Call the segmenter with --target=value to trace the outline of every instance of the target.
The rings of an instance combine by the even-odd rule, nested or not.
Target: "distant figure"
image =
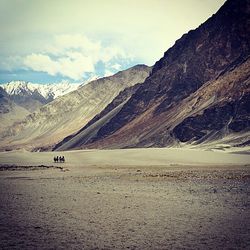
[[[54,155],[54,161],[55,163],[58,162],[58,155],[56,158]]]
[[[65,160],[64,156],[60,156],[59,158],[60,164],[61,162],[64,163],[65,161]]]

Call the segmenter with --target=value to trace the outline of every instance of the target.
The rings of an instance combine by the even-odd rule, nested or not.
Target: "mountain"
[[[118,114],[124,105],[129,99],[136,91],[142,83],[138,83],[133,86],[128,87],[122,91],[98,114],[91,120],[81,129],[76,133],[65,138],[52,149],[55,150],[65,150],[70,149],[74,147],[79,147],[87,143],[94,141],[98,136],[99,131],[116,115]]]
[[[0,121],[1,119],[0,128],[0,132],[2,131],[8,126],[22,119],[30,113],[25,109],[17,105],[11,100],[9,95],[8,94],[4,89],[0,87]]]
[[[249,99],[250,85],[250,43],[250,0],[237,1],[229,0],[219,9],[219,11],[196,29],[184,34],[164,55],[153,67],[151,75],[138,88],[115,115],[101,126],[91,140],[86,140],[86,130],[81,130],[82,140],[77,133],[77,143],[71,147],[64,146],[68,149],[81,148],[115,148],[138,147],[161,147],[166,146],[203,145],[220,148],[234,146],[250,145]],[[62,142],[59,149],[64,147]],[[73,136],[69,140],[74,141]]]
[[[74,84],[66,82],[57,83],[53,84],[45,84],[33,83],[22,81],[12,81],[1,85],[1,86],[10,96],[11,100],[12,100],[17,104],[32,112],[34,111],[43,105],[48,103],[58,97],[68,93],[77,89],[80,84]]]
[[[10,112],[10,111],[12,107],[12,102],[10,100],[9,96],[4,89],[0,87],[0,113],[3,114]]]
[[[48,104],[43,106],[20,122],[8,127],[4,132],[0,134],[1,139],[0,146],[1,149],[10,149],[23,147],[31,150],[48,149],[52,147],[66,136],[76,132],[82,127],[86,125],[90,120],[104,109],[119,93],[121,91],[128,87],[144,81],[148,76],[151,70],[151,68],[145,65],[138,65],[120,72],[112,76],[98,79],[80,87],[76,90],[67,94],[57,98]]]

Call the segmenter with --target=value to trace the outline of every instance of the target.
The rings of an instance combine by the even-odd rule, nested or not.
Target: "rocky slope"
[[[0,128],[0,132],[4,130],[5,128],[18,121],[22,119],[30,113],[25,109],[19,106],[13,102],[10,98],[10,97],[3,88],[0,87],[0,121],[1,119]]]
[[[3,114],[10,112],[11,109],[13,104],[12,103],[9,97],[9,96],[4,89],[0,87],[0,113]]]
[[[50,102],[56,98],[63,95],[75,90],[79,87],[80,84],[73,84],[66,82],[57,83],[53,84],[41,84],[22,81],[14,81],[0,85],[9,95],[11,100],[18,105],[23,107],[31,112],[35,111],[37,109],[45,104]]]
[[[94,141],[98,136],[99,131],[121,110],[124,105],[129,99],[136,91],[140,87],[141,83],[136,84],[136,85],[129,87],[122,91],[115,97],[111,103],[107,105],[104,109],[91,120],[81,129],[75,134],[69,136],[55,146],[52,150],[65,150],[70,149],[74,147],[79,147],[87,143]]]
[[[151,68],[144,65],[137,65],[127,70],[119,72],[112,76],[99,79],[91,82],[66,95],[57,98],[34,113],[28,116],[22,121],[10,127],[0,134],[2,140],[0,144],[0,149],[26,148],[31,150],[40,149],[48,149],[68,135],[76,132],[85,125],[96,115],[102,111],[119,93],[127,87],[135,85],[136,83],[143,82],[150,72]]]
[[[101,127],[93,138],[82,145],[78,144],[74,148],[113,148],[136,147],[167,146],[189,144],[207,144],[216,145],[220,144],[235,145],[245,145],[249,143],[249,86],[250,66],[249,62],[250,48],[250,0],[237,1],[228,0],[219,11],[198,28],[182,36],[164,55],[154,66],[151,74],[132,96],[112,118]]]

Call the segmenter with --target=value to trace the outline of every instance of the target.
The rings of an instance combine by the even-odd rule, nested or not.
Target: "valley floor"
[[[206,151],[177,149],[130,149],[126,150],[98,150],[63,152],[32,153],[21,151],[0,153],[0,235],[0,249],[185,249],[247,249],[250,245],[250,156],[237,154],[218,153]],[[52,159],[54,155],[64,155],[67,163],[53,163]]]

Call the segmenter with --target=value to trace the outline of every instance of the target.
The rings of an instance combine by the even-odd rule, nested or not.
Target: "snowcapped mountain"
[[[71,83],[64,81],[60,83],[48,84],[44,84],[34,83],[22,81],[12,81],[5,84],[0,85],[9,95],[11,100],[18,105],[26,109],[30,112],[33,112],[43,105],[48,103],[52,101],[56,98],[60,96],[64,95],[77,89],[81,85],[78,83]]]
[[[76,83],[70,83],[66,81],[60,82],[61,83],[48,84],[44,84],[34,83],[22,81],[11,81],[11,82],[3,84],[1,86],[10,96],[15,95],[28,95],[26,94],[32,95],[33,93],[37,93],[44,97],[44,98],[48,100],[50,99],[54,99],[58,97],[68,93],[78,88],[80,84]]]
[[[152,68],[145,65],[137,65],[133,67],[115,74],[115,75],[94,80],[78,88],[77,90],[57,98],[48,104],[41,107],[31,114],[25,117],[23,120],[8,127],[1,133],[0,130],[0,149],[26,148],[30,150],[47,149],[51,148],[65,137],[74,133],[84,126],[94,117],[99,113],[122,91],[126,88],[142,82],[148,77]]]

